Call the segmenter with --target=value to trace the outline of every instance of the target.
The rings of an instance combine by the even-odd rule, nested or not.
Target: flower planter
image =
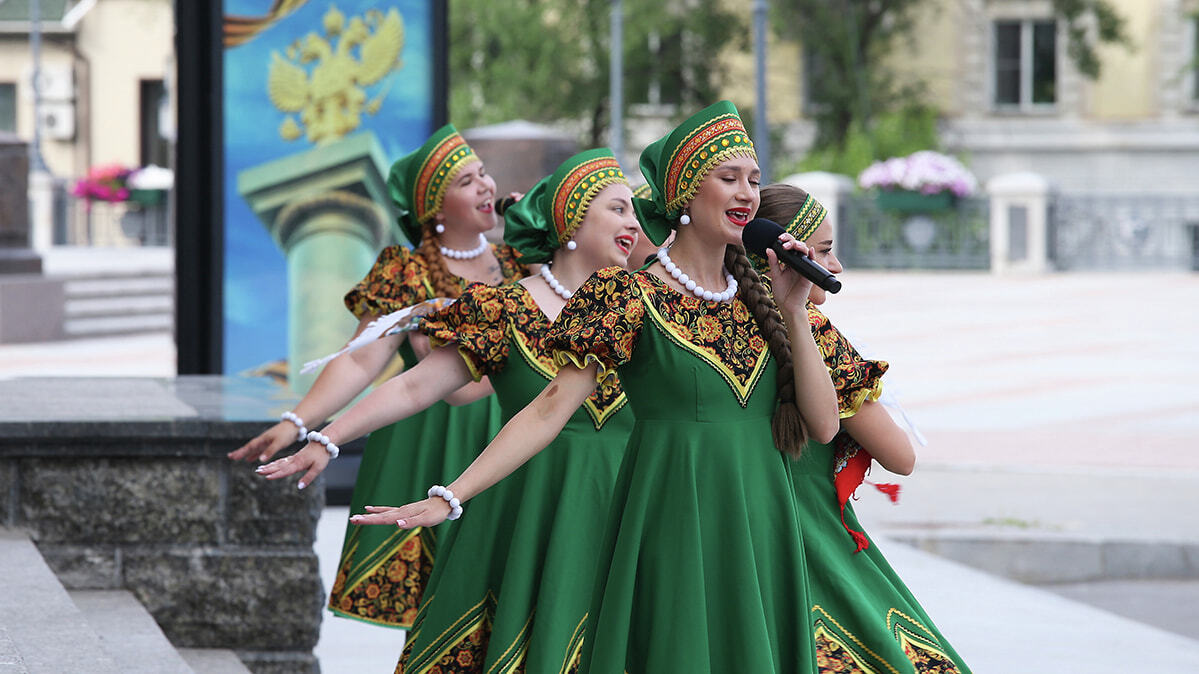
[[[956,199],[952,192],[945,191],[934,194],[926,194],[904,190],[883,190],[876,195],[876,202],[880,209],[890,211],[910,213],[929,213],[946,211],[954,207]]]

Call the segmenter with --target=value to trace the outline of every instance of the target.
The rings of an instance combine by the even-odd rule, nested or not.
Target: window
[[[650,66],[644,81],[644,87],[638,87],[633,97],[635,103],[643,103],[651,106],[676,105],[681,102],[681,91],[684,80],[683,64],[682,33],[678,32],[665,36],[652,31],[648,36],[647,52],[650,56]]]
[[[169,144],[163,133],[161,116],[168,104],[165,86],[162,80],[141,80],[140,85],[140,123],[139,127],[140,143],[140,162],[143,167],[152,164],[165,167],[170,165],[170,149]]]
[[[1026,21],[995,21],[994,42],[994,102],[997,107],[1012,107],[1023,108],[1052,105],[1056,102],[1057,76],[1056,22],[1052,21]]]
[[[828,79],[832,71],[830,67],[827,53],[815,48],[805,47],[803,53],[803,87],[804,97],[803,104],[805,112],[810,113],[819,111],[828,100],[827,90],[828,86]]]
[[[16,85],[12,83],[0,83],[0,131],[16,132]]]

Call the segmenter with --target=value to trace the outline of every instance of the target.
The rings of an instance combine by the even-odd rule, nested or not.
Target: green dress
[[[595,573],[600,540],[612,489],[632,422],[619,386],[594,391],[550,445],[507,478],[468,502],[465,512],[441,542],[427,594],[396,671],[400,672],[558,672],[576,666]],[[511,418],[541,392],[558,371],[543,344],[551,324],[522,284],[495,288],[474,284],[450,307],[424,320],[422,328],[435,344],[454,343],[476,378],[488,375],[506,419]]]
[[[857,487],[872,458],[843,431],[829,444],[809,443],[791,469],[804,532],[804,543],[811,588],[811,615],[820,673],[961,673],[969,670],[874,544],[861,529],[848,498]],[[823,314],[809,304],[809,322],[837,390],[841,418],[854,415],[866,400],[878,400],[887,363],[863,358]]]
[[[810,595],[799,516],[788,459],[773,446],[770,425],[776,402],[776,365],[746,306],[738,298],[729,303],[709,302],[675,291],[653,274],[608,268],[597,273],[575,294],[553,326],[552,345],[558,362],[598,363],[601,382],[618,370],[636,420],[617,481],[602,548],[601,573],[594,590],[580,670],[595,674],[681,672],[752,672],[756,674],[816,672],[814,641],[808,613]]]
[[[439,401],[424,412],[370,433],[351,497],[351,514],[363,513],[365,506],[403,503],[423,498],[428,487],[462,471],[500,428],[499,406],[492,396],[458,408]],[[421,529],[402,531],[387,527],[347,525],[345,539],[328,606],[337,615],[404,629],[410,628],[418,610],[425,585],[433,567],[436,539],[434,532]],[[346,305],[356,316],[381,315],[436,297],[425,261],[402,246],[391,246],[383,250],[368,275],[345,296]],[[524,276],[525,271],[508,246],[492,247],[507,283]],[[399,351],[406,364],[416,363],[415,353],[407,340]],[[465,288],[468,281],[458,278],[459,286]]]

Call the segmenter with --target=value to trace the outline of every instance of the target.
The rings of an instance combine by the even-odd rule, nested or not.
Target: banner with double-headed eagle
[[[318,351],[338,348],[352,333],[355,322],[337,298],[367,271],[381,246],[400,241],[385,193],[386,170],[391,161],[418,146],[435,127],[435,0],[224,0],[224,275],[224,372],[291,377],[293,388],[304,389],[291,365]]]

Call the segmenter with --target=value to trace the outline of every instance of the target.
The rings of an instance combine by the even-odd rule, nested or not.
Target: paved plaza
[[[986,274],[849,272],[842,276],[846,289],[827,303],[825,313],[869,355],[891,362],[886,384],[927,440],[914,475],[896,479],[877,470],[870,478],[904,485],[898,505],[864,488],[856,507],[871,532],[893,539],[881,541],[890,559],[964,657],[978,672],[1054,672],[1199,671],[1199,612],[1199,574],[1199,446],[1199,274],[1070,274],[1001,278]],[[171,335],[159,334],[30,345],[0,345],[0,377],[89,375],[162,376],[173,374],[174,349]],[[403,644],[400,632],[327,616],[317,650],[325,672],[390,671]],[[319,526],[317,547],[326,584],[332,581],[346,510],[329,507]],[[894,542],[902,541],[972,559],[973,566],[1042,583],[1024,586]]]

